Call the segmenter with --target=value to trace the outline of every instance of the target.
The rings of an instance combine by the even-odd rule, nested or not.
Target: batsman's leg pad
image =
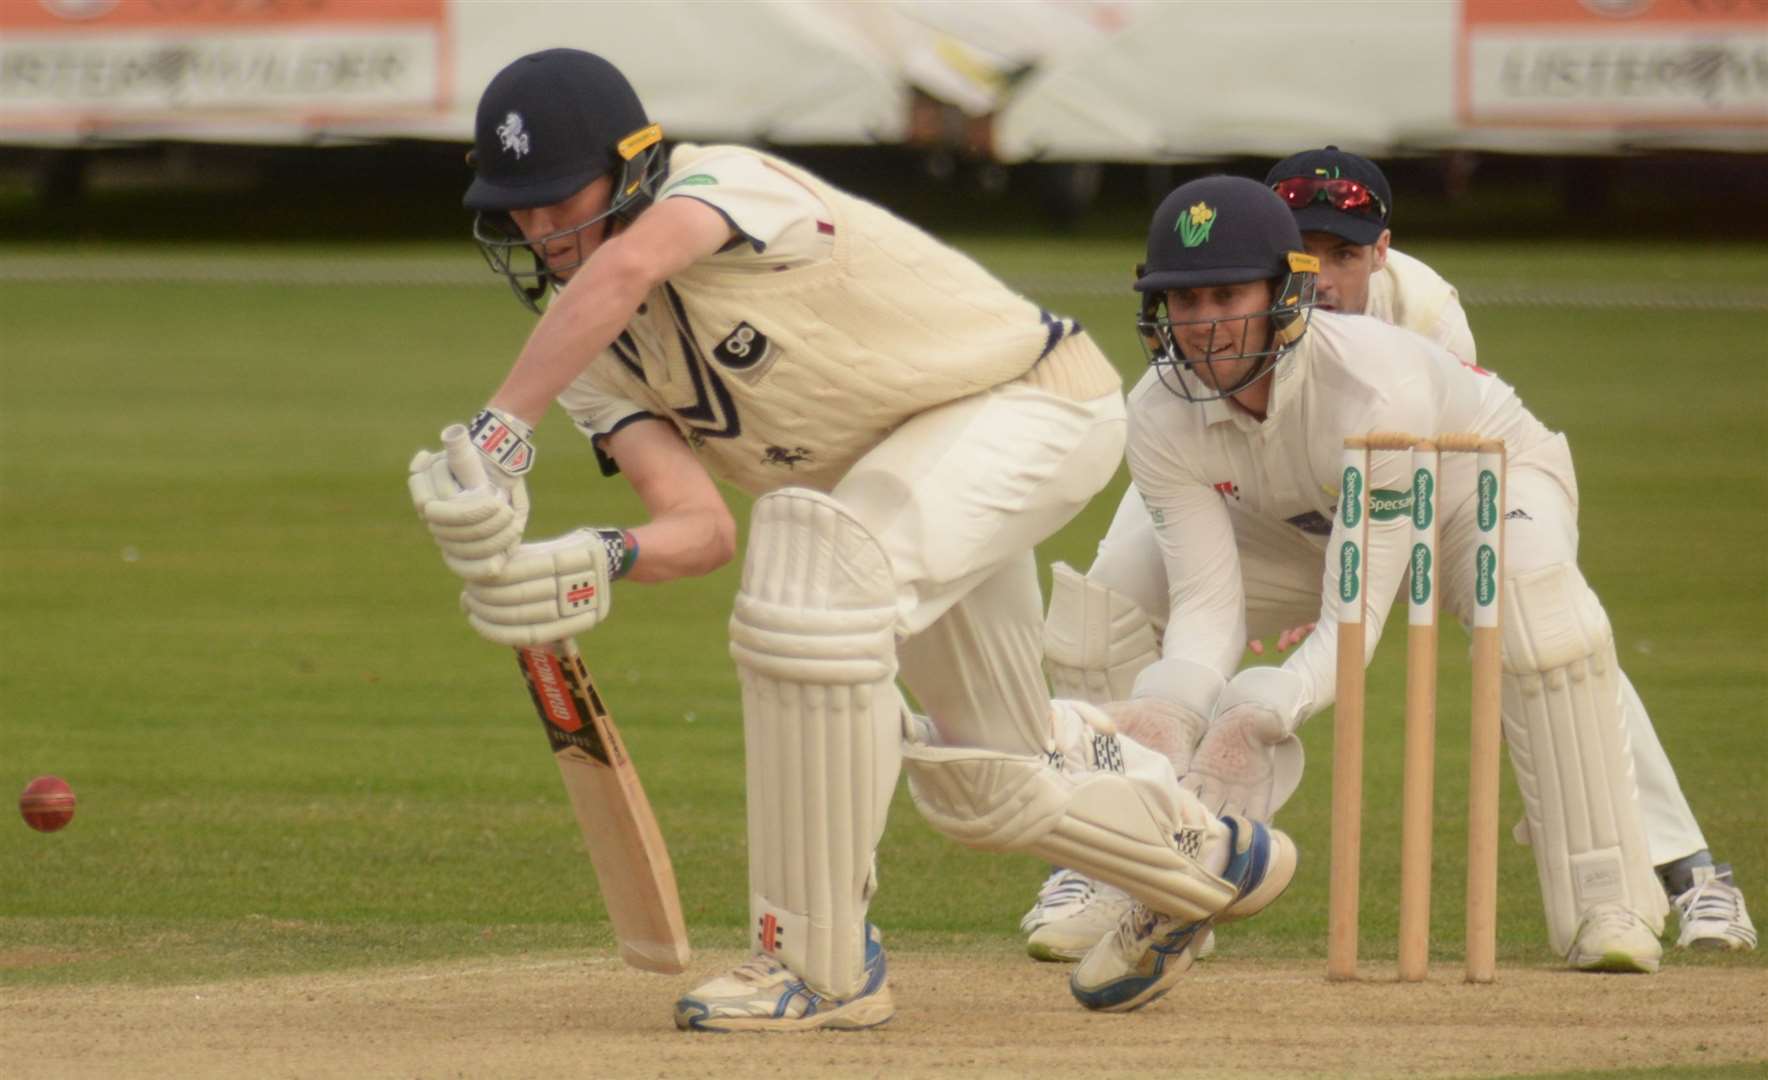
[[[1634,760],[1622,711],[1618,664],[1610,625],[1600,603],[1574,565],[1562,563],[1511,578],[1504,592],[1503,719],[1541,884],[1551,946],[1565,956],[1584,914],[1599,904],[1618,904],[1638,914],[1654,932],[1661,932],[1668,905],[1652,868],[1642,821]]]
[[[1106,746],[1090,734],[1073,741],[1069,749],[1041,757],[972,749],[911,744],[904,749],[904,766],[916,805],[934,827],[966,845],[986,850],[1026,852],[1117,886],[1164,914],[1189,920],[1203,919],[1223,909],[1235,896],[1235,888],[1199,862],[1206,843],[1226,835],[1226,829],[1177,785],[1165,756],[1122,738],[1110,737]],[[1057,711],[1077,708],[1077,702],[1056,702]],[[1107,720],[1094,732],[1109,735]],[[1058,729],[1069,725],[1059,717]]]
[[[1066,563],[1052,564],[1051,598],[1044,629],[1046,670],[1056,696],[1102,704],[1129,699],[1137,674],[1160,657],[1159,643],[1147,614],[1135,600],[1098,581],[1084,577]]]
[[[777,956],[819,993],[843,999],[859,991],[865,979],[866,910],[874,887],[874,855],[900,768],[904,707],[895,686],[895,588],[888,557],[873,536],[839,502],[811,490],[788,488],[767,494],[755,502],[742,581],[729,628],[743,691],[753,945]]]

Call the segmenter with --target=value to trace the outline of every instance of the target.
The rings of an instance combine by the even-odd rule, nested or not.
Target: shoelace
[[[1092,893],[1092,884],[1089,879],[1073,871],[1064,870],[1050,879],[1040,891],[1036,905],[1041,908],[1050,908],[1083,901]]]
[[[1717,878],[1712,878],[1696,886],[1675,900],[1685,922],[1709,919],[1730,922],[1737,921],[1740,906],[1741,894],[1736,888]]]
[[[1616,907],[1610,907],[1602,910],[1590,917],[1593,926],[1629,928],[1635,923],[1637,917],[1627,910]]]
[[[1116,930],[1116,946],[1121,954],[1132,955],[1141,951],[1140,942],[1150,935],[1160,916],[1145,904],[1136,900],[1121,919]]]
[[[732,973],[734,977],[743,981],[760,984],[771,978],[782,964],[777,958],[758,953],[738,966]]]

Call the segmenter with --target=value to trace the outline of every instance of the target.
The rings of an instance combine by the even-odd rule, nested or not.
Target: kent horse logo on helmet
[[[495,128],[503,150],[514,153],[517,158],[525,157],[530,151],[530,137],[524,129],[524,123],[520,113],[510,112],[502,125]]]
[[[1202,201],[1190,206],[1187,213],[1181,214],[1175,222],[1174,229],[1180,233],[1182,243],[1188,248],[1194,248],[1208,242],[1217,217],[1216,210]]]

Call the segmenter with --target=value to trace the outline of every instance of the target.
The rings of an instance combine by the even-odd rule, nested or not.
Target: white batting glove
[[[509,646],[529,646],[559,640],[593,629],[611,610],[611,581],[630,566],[636,554],[630,535],[621,530],[585,528],[549,541],[519,545],[493,579],[468,583],[462,595],[462,605],[474,630],[491,642]]]
[[[1229,682],[1218,700],[1215,715],[1179,784],[1196,795],[1212,813],[1238,815],[1268,822],[1300,783],[1302,746],[1294,734],[1307,704],[1301,677],[1278,667],[1247,668]]]
[[[466,581],[484,581],[495,577],[522,538],[529,512],[529,502],[523,477],[534,461],[528,425],[498,410],[483,410],[469,426],[454,425],[443,431],[443,452],[420,451],[410,462],[408,487],[416,510],[436,541],[449,568]]]

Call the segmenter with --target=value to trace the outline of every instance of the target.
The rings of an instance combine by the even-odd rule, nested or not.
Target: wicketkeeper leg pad
[[[1066,564],[1059,562],[1052,565],[1051,599],[1045,623],[1045,665],[1055,696],[1102,704],[1129,699],[1137,675],[1149,664],[1160,658],[1159,644],[1149,617],[1135,600],[1098,581],[1083,576]]]
[[[1068,749],[1042,757],[912,743],[904,749],[904,765],[916,805],[933,826],[962,843],[985,850],[1025,852],[1118,886],[1162,913],[1182,919],[1200,919],[1221,910],[1235,897],[1234,887],[1202,865],[1203,850],[1227,831],[1187,793],[1180,790],[1165,756],[1105,732],[1110,722],[1085,704],[1058,701],[1056,709],[1081,709],[1096,732],[1071,741]],[[1071,726],[1058,717],[1057,729]]]
[[[1629,909],[1660,933],[1668,905],[1655,877],[1643,828],[1634,760],[1622,711],[1619,672],[1613,637],[1605,612],[1575,565],[1561,563],[1511,578],[1504,591],[1503,720],[1540,879],[1551,947],[1562,956],[1569,948],[1583,914],[1596,904],[1617,903]]]
[[[754,505],[742,580],[729,629],[742,686],[745,732],[752,945],[779,957],[818,992],[843,999],[863,986],[866,911],[874,886],[874,855],[900,768],[904,707],[895,686],[895,589],[888,557],[870,533],[836,501],[815,491],[788,487],[762,496]]]

